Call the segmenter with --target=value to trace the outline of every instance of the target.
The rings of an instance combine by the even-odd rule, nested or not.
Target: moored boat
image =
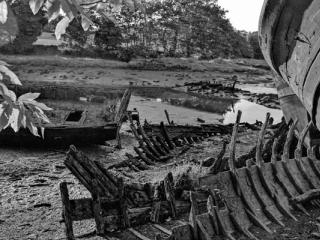
[[[21,129],[16,133],[10,127],[0,132],[0,145],[38,146],[40,145],[55,146],[68,146],[71,144],[79,145],[96,144],[103,144],[109,140],[115,139],[120,125],[121,118],[118,114],[123,114],[127,109],[120,109],[121,101],[130,101],[130,94],[123,98],[125,90],[121,89],[87,85],[76,86],[68,83],[40,83],[28,82],[21,86],[9,86],[18,96],[28,92],[36,92],[41,94],[38,100],[54,110],[45,112],[51,123],[44,123],[37,125],[39,134],[41,133],[41,128],[44,128],[43,137],[34,136],[28,129]]]

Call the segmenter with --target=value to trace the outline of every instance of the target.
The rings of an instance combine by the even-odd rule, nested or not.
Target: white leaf
[[[28,100],[24,101],[25,104],[29,104],[35,106],[33,107],[37,107],[45,111],[49,111],[53,110],[53,109],[49,107],[42,103],[32,100]]]
[[[43,5],[44,4],[44,0],[29,0],[29,5],[34,15],[37,14],[40,9]]]
[[[9,95],[9,91],[6,85],[2,83],[0,83],[0,95]]]
[[[45,128],[43,127],[40,128],[41,132],[41,137],[44,139]]]
[[[7,20],[8,16],[8,8],[7,4],[5,0],[4,0],[0,2],[0,21],[3,25]]]
[[[4,65],[0,65],[0,72],[4,73],[6,75],[10,78],[11,83],[17,85],[22,85],[19,79],[15,73],[14,73],[9,69],[5,66]]]
[[[81,20],[82,18],[81,24],[84,31],[87,31],[93,23],[90,19],[91,18],[89,18],[85,15],[81,15]]]
[[[35,136],[40,137],[39,133],[38,132],[38,128],[31,122],[29,122],[29,124],[27,126],[31,133]]]
[[[14,91],[8,90],[8,95],[12,101],[12,102],[16,102],[17,98],[15,93],[13,92]]]
[[[21,95],[18,99],[19,102],[28,101],[29,99],[29,101],[37,99],[40,95],[40,93],[28,93]]]
[[[0,131],[8,127],[9,125],[9,116],[11,115],[12,111],[12,106],[9,104],[2,104],[2,110],[0,114]]]
[[[70,20],[68,17],[64,17],[57,25],[55,31],[55,35],[58,40],[62,37],[60,36],[66,33],[66,28],[69,26]]]
[[[18,132],[19,128],[19,124],[18,122],[20,110],[15,107],[14,107],[11,114],[9,118],[9,124],[14,131],[17,132]]]
[[[26,128],[26,117],[25,112],[26,110],[22,104],[20,106],[19,104],[20,110],[18,120],[18,128],[20,129],[21,127]]]
[[[26,111],[26,125],[29,130],[34,136],[38,136],[39,137],[38,129],[37,128],[34,124],[33,122],[33,118],[29,111]]]

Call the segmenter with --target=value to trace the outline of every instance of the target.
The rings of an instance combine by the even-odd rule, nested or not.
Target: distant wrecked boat
[[[21,129],[16,134],[11,127],[0,132],[0,144],[5,145],[36,146],[40,145],[55,146],[68,146],[71,144],[81,145],[88,144],[104,144],[106,141],[115,139],[119,128],[122,117],[125,113],[130,100],[131,94],[129,90],[125,91],[122,89],[88,85],[72,85],[69,83],[55,83],[33,82],[28,82],[21,86],[9,86],[18,96],[28,92],[40,93],[39,102],[44,103],[54,110],[45,112],[51,122],[49,123],[43,123],[44,133],[44,138],[35,136],[27,129]],[[40,134],[40,126],[38,128]]]

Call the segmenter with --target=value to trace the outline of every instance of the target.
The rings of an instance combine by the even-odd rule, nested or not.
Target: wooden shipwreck
[[[124,115],[125,115],[130,100],[131,92],[120,89],[112,89],[99,86],[76,86],[66,83],[38,83],[28,82],[21,86],[10,86],[11,90],[15,91],[18,96],[25,93],[30,92],[41,93],[39,100],[54,110],[45,113],[51,122],[42,124],[44,131],[44,137],[37,137],[31,134],[28,129],[21,129],[16,134],[10,127],[0,132],[0,143],[3,144],[24,146],[22,145],[43,146],[41,145],[53,146],[68,146],[71,144],[81,145],[82,144],[104,144],[105,141],[111,140],[116,138]],[[40,125],[38,129],[40,131]]]
[[[309,216],[309,208],[320,208],[320,164],[315,155],[315,148],[308,148],[308,155],[303,155],[303,142],[312,124],[311,122],[300,135],[293,160],[289,157],[293,142],[297,121],[291,124],[284,146],[282,156],[279,155],[278,140],[274,140],[272,148],[272,156],[269,162],[263,161],[262,154],[266,129],[269,123],[269,113],[261,129],[257,143],[255,162],[248,161],[246,166],[237,168],[237,163],[235,157],[235,151],[241,113],[239,113],[237,121],[234,125],[231,140],[229,147],[228,170],[221,169],[214,174],[210,174],[196,179],[192,179],[189,185],[177,185],[171,173],[157,184],[145,183],[126,183],[96,161],[92,161],[74,147],[70,148],[65,164],[68,168],[91,193],[92,198],[84,199],[70,199],[66,183],[61,183],[61,190],[66,231],[68,239],[75,239],[71,222],[89,219],[95,219],[98,235],[111,236],[114,230],[121,230],[115,237],[128,240],[128,234],[135,239],[207,240],[222,237],[232,240],[242,236],[248,239],[259,239],[259,232],[272,235],[275,228],[284,227],[287,220],[298,221],[298,215],[304,214]],[[148,236],[139,230],[143,226],[148,229]],[[172,142],[163,141],[169,149],[170,143],[174,148],[176,144]],[[168,226],[168,219],[171,219]]]
[[[319,159],[320,99],[319,69],[320,63],[320,43],[319,38],[320,2],[315,0],[298,1],[290,0],[265,0],[260,21],[259,37],[262,50],[267,61],[277,75],[277,84],[281,106],[287,121],[291,123],[283,147],[277,138],[272,139],[270,159],[265,160],[262,153],[265,147],[265,134],[269,121],[269,113],[259,133],[254,156],[240,165],[235,157],[235,151],[241,115],[240,111],[237,120],[233,127],[227,162],[220,156],[218,165],[227,165],[228,168],[216,168],[207,175],[193,179],[187,188],[178,189],[171,173],[157,184],[124,183],[122,179],[117,178],[97,162],[88,159],[73,147],[71,147],[65,164],[91,194],[90,199],[69,199],[66,182],[61,184],[61,190],[63,205],[63,213],[68,239],[73,239],[72,222],[92,218],[96,220],[97,234],[106,236],[110,234],[110,228],[128,232],[129,238],[120,234],[119,239],[136,239],[205,240],[225,238],[230,240],[239,239],[263,239],[264,235],[272,236],[275,230],[285,227],[287,222],[296,222],[303,216],[310,216],[310,211],[315,208],[320,208],[320,163]],[[158,130],[164,139],[158,138],[139,127],[141,135],[132,127],[140,146],[141,159],[130,159],[136,163],[144,160],[146,165],[162,160],[161,153],[173,149],[183,142],[190,144],[202,138],[202,134],[198,135],[199,129],[187,139],[175,138],[178,134],[174,133],[170,136],[161,123]],[[140,225],[145,225],[146,232],[139,231]],[[169,227],[165,222],[174,222]],[[294,136],[298,138],[294,144]]]

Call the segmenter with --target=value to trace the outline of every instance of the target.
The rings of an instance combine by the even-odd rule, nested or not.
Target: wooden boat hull
[[[68,146],[72,144],[76,145],[99,144],[104,144],[106,141],[115,139],[116,137],[118,125],[115,123],[111,123],[103,126],[63,126],[49,127],[44,130],[44,138],[35,136],[30,133],[28,129],[21,129],[17,134],[10,128],[3,130],[0,134],[0,145],[32,146]]]
[[[291,119],[298,119],[299,121],[297,128],[300,133],[311,119],[316,127],[320,130],[320,80],[318,76],[320,69],[320,27],[320,2],[315,0],[298,1],[292,0],[265,0],[260,18],[259,35],[260,44],[264,57],[273,70],[278,75],[276,80],[281,106],[285,116],[288,121]],[[315,129],[310,131],[310,136],[307,137],[307,146],[311,139],[311,145],[313,145],[312,140],[319,139],[319,134]]]
[[[29,81],[20,86],[13,85],[8,87],[15,92],[17,96],[30,92],[41,93],[38,101],[44,103],[54,110],[45,112],[52,123],[43,124],[44,132],[44,137],[39,137],[32,135],[28,129],[21,129],[16,133],[10,128],[4,130],[0,132],[0,145],[36,146],[67,146],[71,145],[104,144],[106,141],[116,139],[122,122],[123,115],[127,109],[131,94],[129,90],[125,92],[125,90],[120,88],[112,88],[95,85],[76,85],[68,83],[58,82],[60,83],[34,82]],[[41,136],[41,130],[39,124],[38,132]]]

